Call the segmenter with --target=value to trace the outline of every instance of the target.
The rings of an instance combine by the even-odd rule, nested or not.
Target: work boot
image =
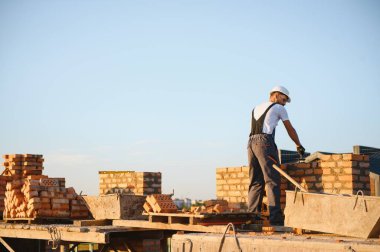
[[[282,215],[278,215],[273,218],[269,218],[269,224],[272,226],[284,226],[284,217]]]
[[[284,226],[284,220],[281,220],[277,221],[270,221],[270,225],[273,226]]]

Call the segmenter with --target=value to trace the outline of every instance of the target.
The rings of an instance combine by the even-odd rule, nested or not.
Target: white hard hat
[[[289,95],[289,92],[285,87],[281,86],[275,86],[270,92],[271,95],[274,92],[279,92],[287,96],[288,97],[288,101],[290,104],[291,100],[291,99]]]

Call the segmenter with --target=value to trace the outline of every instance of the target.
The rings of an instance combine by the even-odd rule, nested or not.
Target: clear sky
[[[289,89],[292,102],[286,106],[290,119],[307,151],[352,152],[352,145],[380,146],[380,1],[359,0],[215,1],[196,0],[182,1],[149,0],[133,1],[56,0],[34,1],[0,0],[0,113],[1,117],[0,154],[21,153],[43,154],[45,158],[45,173],[51,177],[65,177],[67,185],[92,196],[98,194],[98,170],[125,170],[162,172],[163,193],[168,193],[175,189],[175,196],[208,199],[216,197],[215,169],[219,167],[247,165],[246,146],[252,108],[257,104],[267,100],[269,91],[274,85],[283,85]],[[280,123],[277,129],[276,141],[279,148],[293,150],[295,146]]]

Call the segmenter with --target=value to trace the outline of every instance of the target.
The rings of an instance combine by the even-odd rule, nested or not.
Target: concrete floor
[[[308,251],[317,252],[352,251],[359,252],[380,252],[380,239],[363,239],[330,235],[316,234],[311,235],[305,234],[301,235],[297,235],[290,233],[275,233],[271,234],[261,233],[238,233],[237,238],[242,252],[275,252],[279,251],[294,252]],[[222,234],[198,234],[192,233],[190,234],[174,234],[171,240],[171,251],[176,252],[201,251],[214,252],[218,252],[222,238]],[[233,235],[226,235],[222,251],[227,252],[240,251],[237,245]]]

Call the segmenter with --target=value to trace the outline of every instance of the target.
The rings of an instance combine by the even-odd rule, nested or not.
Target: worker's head
[[[291,102],[291,98],[289,96],[289,92],[285,87],[281,86],[275,86],[270,92],[270,101],[279,103],[283,105],[285,105],[288,101],[289,103]]]

